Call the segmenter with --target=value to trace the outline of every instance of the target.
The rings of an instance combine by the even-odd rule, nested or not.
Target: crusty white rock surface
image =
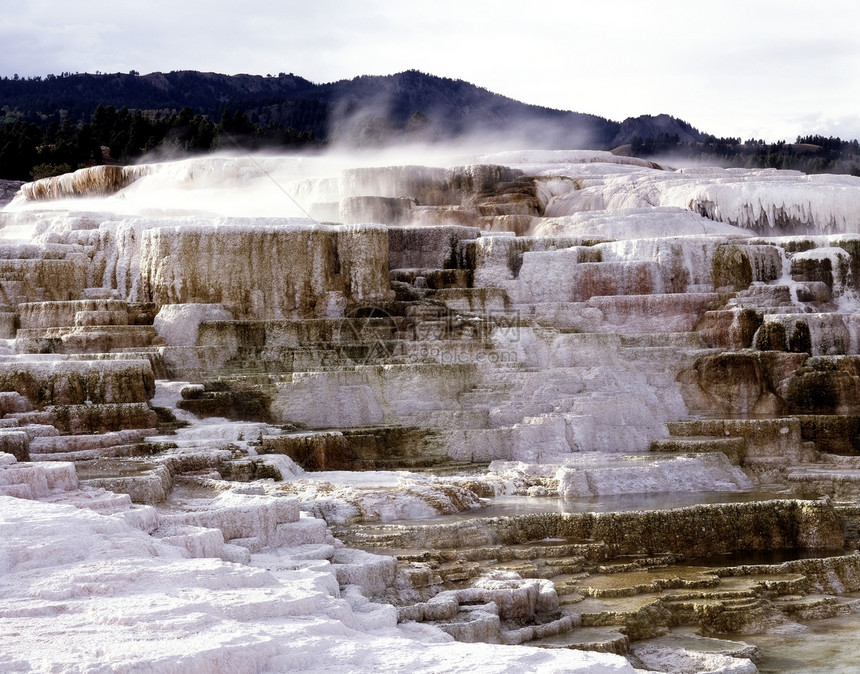
[[[310,562],[291,556],[289,547],[253,557],[250,565],[230,563],[210,558],[190,558],[186,549],[162,542],[115,515],[100,514],[88,509],[0,495],[0,618],[0,668],[7,672],[138,671],[173,673],[325,671],[476,672],[534,671],[549,672],[634,672],[628,661],[615,655],[553,652],[524,648],[450,642],[450,638],[432,629],[397,629],[395,615],[380,605],[381,616],[356,612],[342,596],[332,566],[325,560]]]
[[[605,153],[529,151],[463,158],[426,168],[401,159],[363,168],[321,158],[209,158],[122,170],[99,168],[29,186],[0,217],[0,364],[3,447],[40,460],[29,464],[0,453],[0,667],[6,671],[115,671],[194,672],[357,671],[474,672],[635,671],[621,656],[450,641],[456,638],[517,644],[579,627],[579,615],[534,616],[562,608],[551,581],[525,580],[512,572],[485,574],[468,587],[441,593],[428,563],[405,572],[392,558],[342,546],[328,525],[384,525],[476,511],[504,493],[517,500],[552,496],[583,503],[661,494],[684,502],[699,493],[750,491],[754,482],[735,464],[748,457],[760,461],[760,476],[814,456],[800,441],[800,427],[734,443],[732,461],[720,452],[644,454],[696,405],[706,411],[722,393],[743,413],[758,410],[761,381],[750,382],[750,404],[743,408],[732,382],[703,382],[701,358],[716,352],[697,329],[704,315],[735,338],[743,311],[762,308],[764,329],[790,334],[803,321],[813,355],[857,354],[860,341],[852,265],[860,180],[846,176],[804,176],[790,172],[707,169],[676,170]],[[264,439],[313,437],[343,450],[349,427],[371,434],[404,428],[434,431],[405,437],[398,449],[453,461],[490,463],[458,477],[402,471],[305,471],[286,453],[263,454]],[[192,425],[166,437],[147,427],[60,435],[60,416],[93,417],[106,403],[169,407]],[[184,387],[189,400],[258,393],[267,403],[265,421],[199,420],[175,407]],[[658,670],[754,672],[755,666],[743,657],[642,647],[638,663]],[[347,313],[356,306],[373,317],[386,358],[374,360],[350,334],[365,317]],[[109,491],[148,477],[159,483],[143,507]],[[128,475],[98,476],[97,469],[128,468],[127,453],[153,453]],[[776,377],[806,356],[783,353],[769,371]],[[416,296],[435,284],[432,301],[390,303],[393,297]],[[97,460],[89,475],[62,459]],[[438,626],[397,620],[433,620],[458,616],[467,617]],[[155,370],[184,380],[154,386]],[[419,603],[404,607],[377,602],[408,598]],[[247,484],[222,478],[246,470]],[[146,437],[149,448],[128,446]]]

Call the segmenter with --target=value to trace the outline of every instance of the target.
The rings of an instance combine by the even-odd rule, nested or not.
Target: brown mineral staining
[[[24,195],[29,199],[35,201],[46,201],[77,197],[108,196],[117,192],[131,183],[145,173],[145,167],[107,166],[97,166],[78,170],[73,173],[42,179],[25,185],[21,188]]]

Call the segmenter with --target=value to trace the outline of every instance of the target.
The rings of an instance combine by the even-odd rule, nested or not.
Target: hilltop
[[[245,114],[251,123],[265,127],[272,124],[313,134],[320,141],[346,137],[357,143],[384,142],[406,134],[430,140],[447,140],[469,134],[505,134],[549,146],[587,146],[601,149],[631,138],[618,138],[624,129],[621,123],[594,115],[546,108],[516,101],[464,81],[440,77],[412,70],[387,76],[362,76],[330,83],[316,84],[293,74],[262,75],[230,75],[193,71],[142,74],[130,73],[65,74],[25,79],[0,79],[0,101],[5,123],[17,121],[39,124],[88,123],[99,106],[140,110],[146,118],[157,119],[188,108],[191,113],[218,123],[224,112]],[[653,133],[690,129],[688,124],[663,116],[653,127]],[[649,117],[642,117],[634,125],[637,135],[650,137]]]
[[[809,135],[792,144],[714,137],[669,114],[647,115],[616,121],[581,112],[558,110],[520,102],[462,80],[441,77],[413,70],[385,76],[361,76],[320,85],[289,72],[276,75],[226,74],[184,70],[165,73],[65,73],[43,77],[0,79],[0,178],[19,180],[36,179],[99,164],[130,163],[147,154],[167,159],[225,149],[289,151],[335,145],[372,148],[405,143],[459,143],[477,140],[489,146],[607,150],[639,156],[726,166],[793,168],[809,172],[859,172],[860,152],[857,143]]]

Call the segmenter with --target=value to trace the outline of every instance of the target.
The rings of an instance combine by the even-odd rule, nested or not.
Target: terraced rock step
[[[148,429],[116,431],[92,435],[44,435],[34,438],[30,443],[30,458],[34,461],[72,461],[111,457],[130,457],[147,455],[149,451],[148,446],[142,442],[146,437],[154,435],[158,432],[156,428],[146,428]]]
[[[466,520],[454,523],[418,525],[381,525],[367,530],[357,527],[343,533],[346,540],[364,547],[422,548],[426,547],[459,549],[464,540],[484,540],[491,544],[510,545],[528,541],[532,544],[548,538],[565,540],[570,543],[602,544],[602,559],[626,555],[674,553],[681,551],[689,557],[705,557],[726,552],[803,548],[841,548],[843,541],[840,522],[831,505],[820,501],[773,500],[762,502],[705,504],[684,508],[641,512],[551,513]],[[744,522],[768,522],[768,527],[747,527]]]
[[[594,528],[571,539],[571,516],[556,514],[475,519],[448,525],[349,527],[338,534],[351,543],[397,555],[401,564],[429,566],[446,588],[468,588],[490,573],[552,581],[561,612],[574,616],[579,627],[559,635],[535,639],[529,644],[549,648],[575,648],[626,653],[630,644],[659,637],[680,625],[691,625],[708,633],[756,633],[817,615],[826,617],[844,614],[848,606],[829,593],[860,586],[860,554],[735,567],[720,564],[730,563],[731,556],[719,555],[704,565],[677,565],[679,551],[702,556],[701,533],[715,527],[700,505],[696,509],[696,526],[689,542],[662,536],[662,555],[646,556],[629,548],[623,553],[596,514],[582,515],[582,523],[591,522]],[[729,515],[736,532],[741,533],[744,510],[760,511],[763,507],[783,516],[790,502],[710,505],[711,514]],[[488,624],[479,612],[448,616],[445,630],[463,640],[470,640]],[[646,515],[637,513],[610,513],[605,524],[626,522],[625,541],[637,539],[636,527],[659,529]],[[419,555],[397,548],[407,545],[423,548],[432,539],[436,553]],[[677,533],[687,509],[666,511],[665,516],[679,518],[670,528]],[[786,555],[791,556],[795,545],[782,538]],[[736,550],[755,550],[736,538]],[[775,550],[774,541],[763,543],[763,550]],[[824,531],[815,524],[815,536]]]
[[[689,453],[693,454],[719,452],[727,456],[733,465],[741,465],[747,454],[747,443],[744,437],[686,437],[674,436],[670,438],[652,441],[649,451],[665,453]]]
[[[635,643],[631,647],[628,653],[628,659],[637,667],[644,669],[654,669],[670,658],[677,668],[686,667],[688,671],[718,671],[721,667],[728,671],[751,672],[757,671],[752,663],[760,661],[760,653],[757,647],[740,640],[730,640],[704,636],[697,634],[691,628],[677,627],[670,634]]]
[[[854,499],[860,492],[860,462],[854,456],[852,461],[841,461],[837,463],[811,464],[801,464],[792,466],[786,470],[786,481],[800,493],[816,496],[821,495],[828,495],[837,499]]]
[[[71,328],[59,327],[17,330],[16,340],[22,353],[107,353],[116,350],[145,348],[157,343],[157,334],[153,326],[122,325],[110,324],[104,325],[90,324]]]
[[[547,637],[530,642],[531,646],[556,649],[562,648],[611,653],[627,655],[630,639],[618,628],[608,627],[584,627],[557,636]]]
[[[806,596],[786,596],[775,599],[774,603],[780,611],[797,620],[819,620],[853,613],[851,606],[837,597],[824,595],[808,595]]]
[[[451,463],[438,430],[430,428],[394,426],[373,426],[365,427],[344,428],[337,431],[325,431],[294,433],[275,436],[264,436],[258,450],[259,454],[283,454],[288,456],[304,469],[312,471],[347,470],[375,470],[428,468]]]
[[[133,503],[151,505],[165,501],[172,488],[172,477],[167,466],[159,463],[148,463],[138,460],[110,459],[99,458],[87,460],[78,459],[76,466],[79,482],[85,486],[101,488],[129,495]]]

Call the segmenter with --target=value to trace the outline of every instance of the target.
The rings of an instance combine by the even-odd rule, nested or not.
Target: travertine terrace
[[[855,614],[860,583],[860,303],[860,178],[767,171],[674,169],[605,153],[534,151],[407,165],[336,166],[332,158],[218,158],[129,168],[99,167],[26,185],[0,214],[0,585],[4,629],[0,665],[6,671],[571,671],[754,672],[762,654],[743,639],[801,632],[808,621]]]

